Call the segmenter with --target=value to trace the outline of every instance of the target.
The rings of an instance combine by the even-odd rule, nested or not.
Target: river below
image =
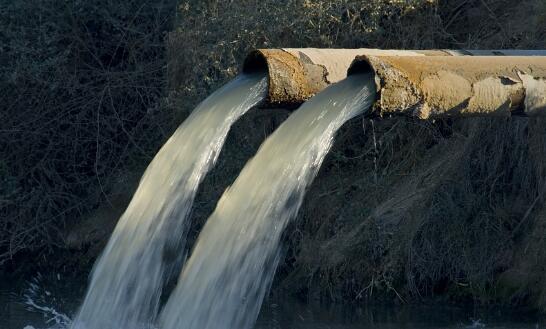
[[[418,306],[381,306],[359,307],[340,305],[309,304],[289,299],[266,301],[254,329],[355,329],[359,328],[382,329],[396,329],[400,328],[413,329],[452,328],[531,329],[546,328],[546,318],[536,314],[506,309],[474,309],[470,307]],[[66,283],[61,276],[45,281],[38,277],[21,285],[11,286],[7,281],[0,284],[0,329],[60,329],[67,328],[71,317],[80,303],[84,292],[80,284]]]

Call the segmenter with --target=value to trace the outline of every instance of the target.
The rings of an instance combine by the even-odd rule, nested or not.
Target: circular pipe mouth
[[[370,73],[374,73],[374,71],[371,65],[368,60],[365,56],[358,56],[353,62],[350,66],[347,72],[347,76],[350,76],[356,74]]]
[[[362,55],[356,57],[353,61],[349,67],[347,71],[347,77],[360,74],[369,74],[372,80],[375,85],[375,98],[373,106],[372,104],[372,109],[377,105],[376,103],[381,97],[381,84],[378,77],[376,72],[371,63],[369,59],[366,55]],[[372,110],[364,115],[371,118],[380,116],[377,111]]]
[[[269,71],[268,63],[266,58],[262,52],[258,50],[254,50],[246,57],[243,64],[242,71],[244,74],[261,73],[268,73]]]
[[[242,74],[262,74],[267,76],[268,80],[268,96],[266,100],[266,104],[276,106],[281,105],[293,105],[300,104],[315,93],[314,85],[311,85],[308,77],[309,73],[300,59],[287,51],[280,49],[258,49],[248,54],[244,61],[242,69]]]

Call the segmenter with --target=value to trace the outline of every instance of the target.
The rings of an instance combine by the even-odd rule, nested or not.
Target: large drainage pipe
[[[348,71],[349,75],[358,72],[373,71],[378,93],[372,113],[379,115],[407,114],[424,119],[428,118],[470,116],[508,116],[515,115],[542,116],[546,115],[546,57],[534,56],[518,57],[514,56],[498,57],[485,56],[471,57],[467,56],[449,57],[434,56],[430,57],[403,57],[362,55],[356,58]]]
[[[428,56],[439,57],[473,55],[512,56],[519,56],[546,55],[546,51],[508,50],[390,50],[368,49],[317,49],[313,48],[297,49],[261,49],[251,52],[244,61],[243,72],[267,71],[269,78],[269,87],[266,105],[271,106],[297,106],[332,83],[339,81],[346,77],[348,68],[357,56],[390,57],[421,57]]]

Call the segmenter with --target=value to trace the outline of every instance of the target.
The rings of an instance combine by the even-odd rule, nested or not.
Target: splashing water
[[[148,167],[127,209],[120,219],[107,246],[95,266],[84,302],[72,326],[73,329],[124,329],[147,328],[155,320],[165,273],[165,258],[170,254],[178,255],[171,263],[182,263],[187,227],[186,220],[198,186],[204,175],[215,162],[231,125],[248,110],[262,101],[266,94],[267,84],[265,75],[242,75],[214,93],[199,105],[164,145]]]
[[[160,316],[160,328],[165,329],[246,329],[253,326],[277,265],[279,254],[279,244],[282,233],[289,220],[295,216],[300,206],[307,187],[315,176],[333,141],[334,134],[343,123],[360,113],[371,105],[375,96],[375,89],[371,75],[354,75],[330,87],[310,100],[288,118],[263,144],[255,157],[248,162],[233,185],[224,193],[214,212],[208,220],[180,277],[178,284]]]
[[[42,275],[39,273],[28,282],[28,286],[23,295],[23,298],[21,302],[29,312],[41,314],[44,318],[48,329],[63,329],[68,328],[72,321],[67,315],[58,310],[61,308],[60,302],[54,295],[54,294],[45,288]],[[25,328],[34,329],[30,326],[26,326]]]

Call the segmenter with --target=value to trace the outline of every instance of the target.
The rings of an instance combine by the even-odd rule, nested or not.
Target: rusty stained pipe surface
[[[349,67],[357,55],[363,54],[381,56],[425,56],[429,55],[442,56],[452,56],[447,51],[439,50],[426,50],[422,51],[402,50],[356,49],[318,49],[314,48],[296,49],[285,48],[287,49],[259,49],[252,52],[247,56],[243,65],[243,72],[268,71],[269,85],[266,106],[297,106],[325,88],[329,84],[337,82],[345,78]]]
[[[472,56],[476,55],[505,56],[546,56],[546,51],[534,50],[397,50],[365,49],[348,49],[286,48],[284,49],[259,49],[250,53],[245,60],[243,67],[243,72],[268,71],[269,83],[268,95],[265,105],[270,107],[281,106],[297,106],[329,85],[345,78],[349,67],[355,58],[360,55],[373,56],[394,56],[398,57],[407,56],[417,57],[430,56]]]
[[[510,56],[500,57],[487,56],[471,57],[467,56],[453,57],[438,56],[426,57],[397,57],[364,55],[357,57],[349,70],[349,74],[370,70],[374,72],[378,94],[372,113],[383,116],[393,114],[408,114],[422,119],[444,117],[475,116],[508,116],[515,115],[542,116],[546,115],[546,57],[535,56],[523,57]]]

